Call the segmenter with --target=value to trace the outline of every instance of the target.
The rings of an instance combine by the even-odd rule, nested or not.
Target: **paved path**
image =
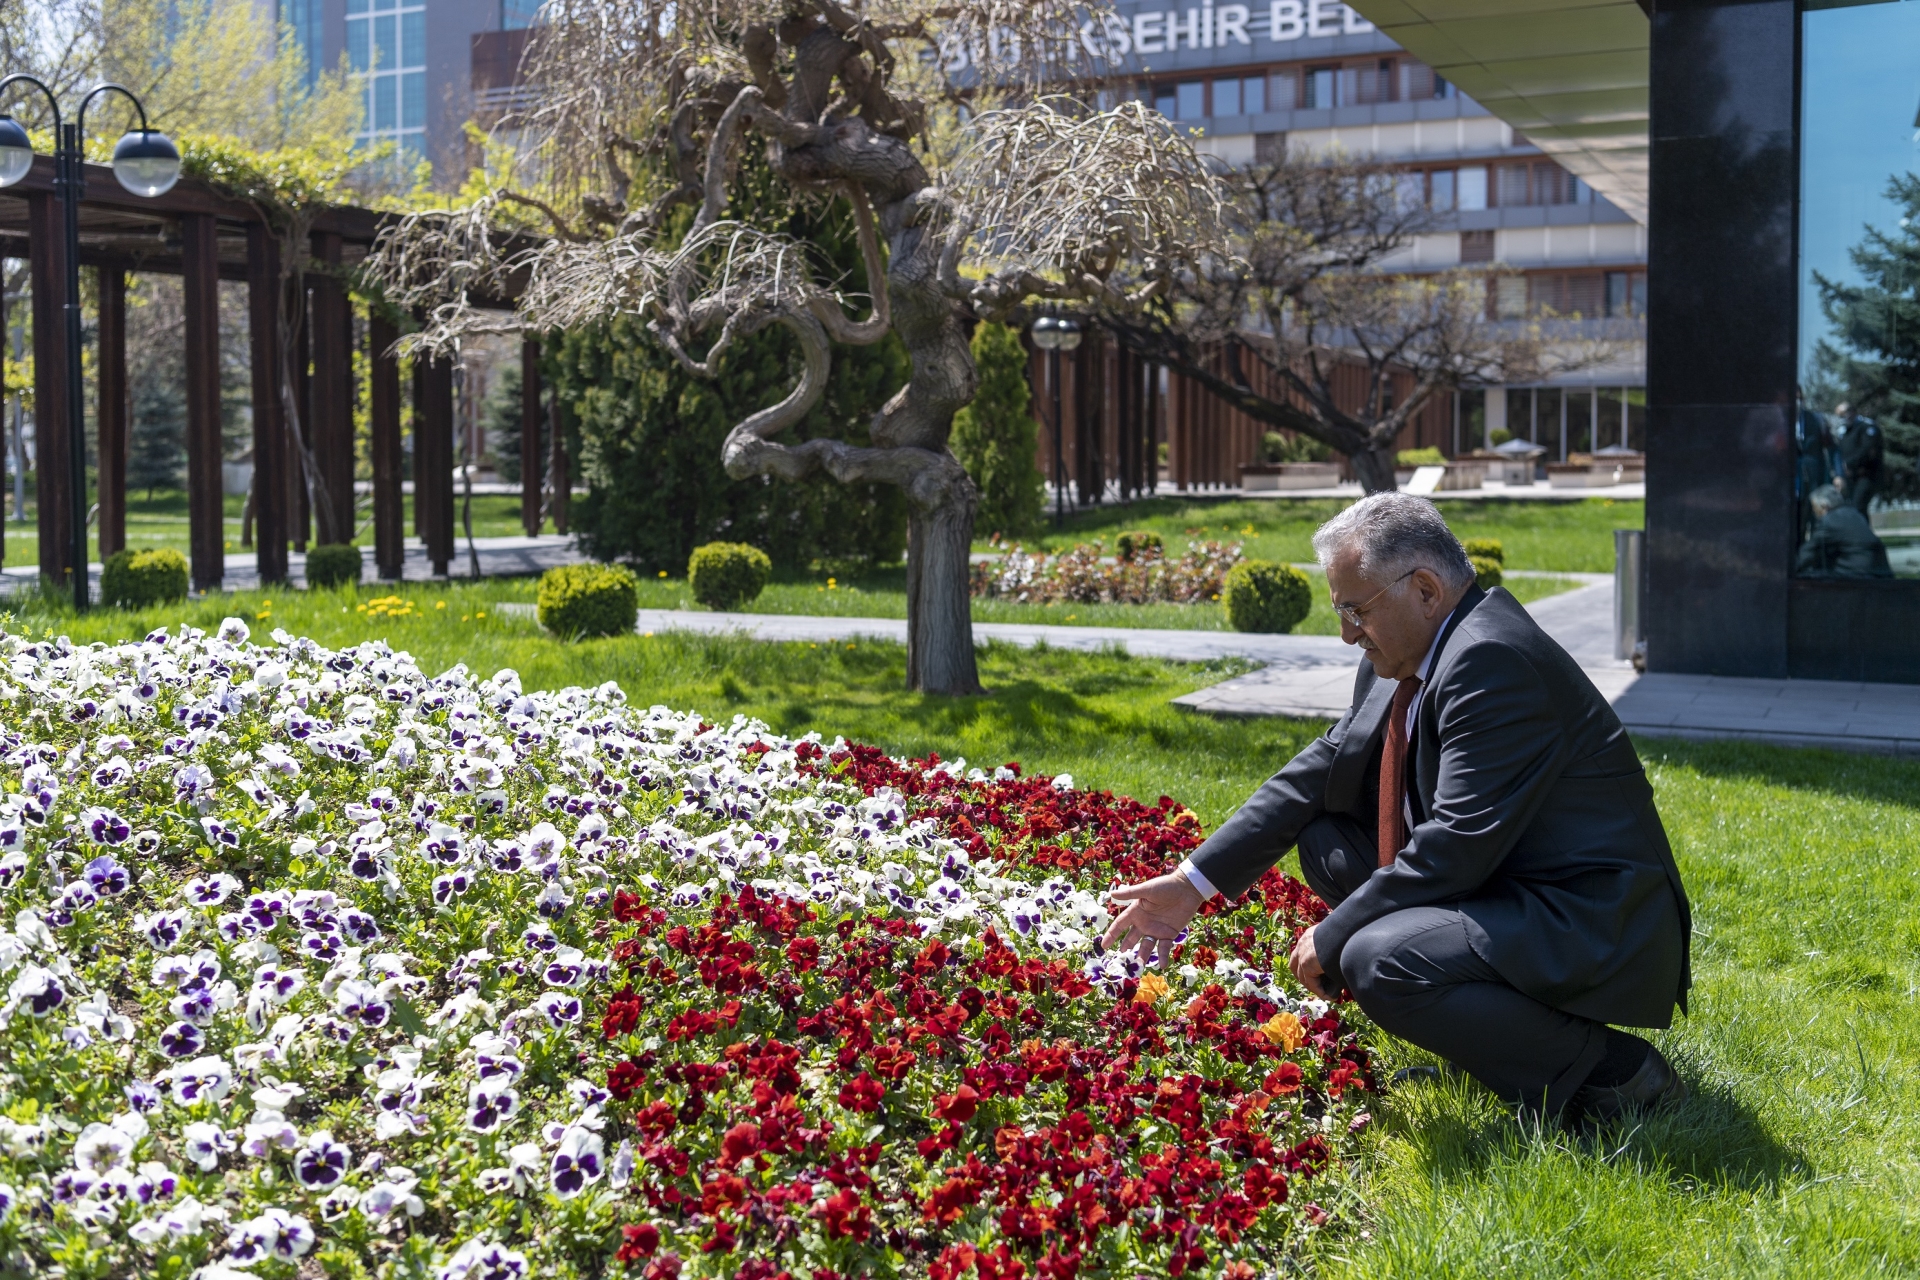
[[[550,567],[585,559],[567,535],[481,537],[474,540],[482,577],[537,576]],[[226,553],[223,586],[225,590],[251,590],[260,586],[254,553]],[[408,581],[427,581],[434,577],[423,543],[410,537],[405,544],[402,577]],[[0,596],[9,595],[37,582],[40,574],[35,566],[18,566],[0,570]],[[471,565],[466,540],[457,538],[454,557],[449,566],[453,579],[470,577]],[[305,554],[290,552],[290,574],[295,586],[305,587]],[[372,547],[363,549],[363,584],[376,581]],[[89,565],[94,600],[98,601],[101,566],[98,562]]]

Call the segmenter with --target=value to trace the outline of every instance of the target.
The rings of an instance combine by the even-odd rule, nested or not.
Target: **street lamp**
[[[1033,322],[1030,332],[1036,345],[1049,353],[1053,408],[1055,515],[1056,527],[1064,523],[1064,495],[1066,482],[1063,438],[1060,351],[1076,349],[1081,340],[1080,326],[1070,318],[1052,315],[1042,315]]]
[[[82,338],[79,277],[79,207],[85,193],[83,145],[86,111],[96,97],[115,91],[132,102],[141,119],[138,130],[128,130],[115,147],[111,166],[117,180],[130,193],[151,199],[165,193],[178,181],[180,154],[171,139],[149,127],[143,105],[129,89],[114,83],[99,84],[82,98],[73,122],[63,122],[55,95],[40,79],[26,74],[11,74],[0,80],[0,96],[19,82],[39,88],[52,109],[56,136],[55,185],[61,202],[65,259],[65,346],[70,446],[70,475],[75,607],[83,612],[89,605],[83,388],[81,364]],[[29,173],[35,156],[27,130],[9,114],[0,113],[0,187],[16,184]]]

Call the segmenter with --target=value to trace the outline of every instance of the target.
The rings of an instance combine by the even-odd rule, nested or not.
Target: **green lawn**
[[[1050,523],[1032,537],[1018,540],[1028,548],[1062,548],[1101,537],[1111,551],[1118,533],[1136,528],[1159,531],[1173,555],[1193,538],[1244,542],[1247,556],[1291,562],[1312,561],[1310,536],[1318,525],[1350,503],[1339,499],[1234,499],[1158,498],[1070,516],[1063,531],[1056,531]],[[1506,568],[1563,572],[1612,572],[1614,528],[1644,528],[1644,502],[1600,499],[1560,502],[1449,499],[1436,504],[1460,538],[1499,538],[1504,545]],[[990,550],[983,540],[974,549]],[[979,530],[982,540],[993,531]]]
[[[1524,1131],[1471,1086],[1407,1087],[1382,1098],[1360,1185],[1366,1209],[1348,1230],[1328,1236],[1312,1266],[1325,1277],[1646,1276],[1898,1276],[1920,1269],[1920,763],[1753,746],[1644,741],[1640,745],[1695,906],[1693,1015],[1657,1038],[1691,1080],[1696,1098],[1677,1114],[1598,1134]],[[635,701],[759,716],[781,731],[847,734],[898,752],[960,754],[981,765],[1015,758],[1038,772],[1071,772],[1080,785],[1180,798],[1213,826],[1322,726],[1294,720],[1213,720],[1171,708],[1168,698],[1242,669],[1232,662],[1191,666],[1106,654],[987,647],[981,656],[988,697],[959,700],[903,692],[904,652],[894,644],[757,644],[736,638],[664,635],[561,644],[495,607],[526,584],[402,589],[414,616],[377,619],[357,610],[374,592],[234,597],[137,615],[22,616],[13,623],[89,639],[131,636],[168,621],[213,626],[225,614],[271,612],[277,624],[334,645],[377,636],[412,652],[430,672],[462,660],[484,673],[511,664],[532,687],[616,678]],[[1379,1043],[1390,1067],[1420,1058],[1401,1044]]]
[[[126,546],[137,549],[171,547],[186,555],[191,552],[186,492],[162,490],[149,495],[136,491],[128,495]],[[520,518],[520,498],[516,495],[477,495],[471,500],[474,537],[517,535],[524,532]],[[29,498],[26,522],[6,521],[4,529],[6,567],[38,565],[37,505]],[[243,496],[225,497],[225,550],[233,554],[251,550],[242,545]],[[354,541],[360,546],[373,545],[369,499],[363,494],[357,518],[364,526]],[[455,492],[455,516],[457,536],[464,537],[462,497]],[[99,560],[97,527],[89,535],[89,559]],[[411,520],[411,502],[406,507],[407,520]]]

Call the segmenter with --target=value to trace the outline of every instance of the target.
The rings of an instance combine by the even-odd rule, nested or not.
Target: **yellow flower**
[[[446,607],[445,601],[436,601],[436,608],[443,609]]]
[[[1149,972],[1143,975],[1139,981],[1134,999],[1136,1003],[1154,1004],[1166,997],[1170,990],[1169,985],[1165,978],[1156,973]]]
[[[476,612],[475,617],[477,619],[483,619],[487,616],[485,611],[484,610]]]
[[[1259,1028],[1263,1035],[1272,1043],[1283,1048],[1288,1053],[1299,1048],[1305,1041],[1305,1031],[1298,1017],[1291,1012],[1281,1011]]]
[[[668,572],[664,570],[658,572],[658,577],[663,579],[668,577]]]

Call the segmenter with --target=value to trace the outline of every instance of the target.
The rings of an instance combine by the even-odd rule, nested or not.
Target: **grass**
[[[1111,551],[1120,532],[1136,528],[1158,531],[1174,554],[1193,538],[1244,542],[1247,556],[1291,562],[1312,561],[1311,534],[1318,525],[1350,503],[1340,499],[1236,499],[1158,498],[1121,506],[1104,507],[1070,516],[1062,532],[1048,525],[1032,537],[1018,540],[1028,548],[1061,549],[1100,537]],[[1460,538],[1500,538],[1509,569],[1561,572],[1612,572],[1614,560],[1613,529],[1644,527],[1644,502],[1594,498],[1567,502],[1449,499],[1436,504]],[[991,550],[985,539],[992,530],[981,530],[975,550]]]
[[[137,549],[169,547],[190,555],[190,532],[186,492],[161,490],[149,496],[138,491],[129,492],[126,522],[126,546]],[[472,508],[474,537],[517,535],[524,532],[520,518],[520,498],[516,495],[474,495]],[[26,522],[4,522],[5,567],[38,565],[37,504],[29,498]],[[225,551],[243,554],[241,519],[245,498],[231,495],[224,498]],[[362,495],[359,519],[366,524],[354,540],[357,545],[373,545],[369,497]],[[461,496],[455,491],[455,516],[457,536],[464,539],[465,530],[461,520]],[[99,561],[97,527],[89,535],[89,558]],[[5,508],[12,511],[10,497]]]
[[[1695,910],[1693,1015],[1656,1038],[1692,1082],[1695,1099],[1675,1114],[1596,1134],[1524,1130],[1471,1085],[1411,1086],[1381,1099],[1362,1177],[1366,1217],[1324,1242],[1313,1269],[1336,1280],[1388,1277],[1901,1276],[1920,1268],[1920,763],[1755,745],[1640,742]],[[229,613],[273,613],[276,623],[334,646],[380,635],[432,670],[463,661],[482,671],[513,665],[532,687],[616,678],[635,701],[759,716],[782,731],[851,735],[897,752],[960,754],[981,765],[1016,758],[1032,769],[1148,798],[1171,793],[1214,826],[1323,725],[1293,720],[1215,720],[1174,710],[1169,697],[1243,669],[1233,662],[1191,666],[1110,654],[986,647],[981,660],[990,696],[960,700],[904,693],[904,652],[894,644],[757,644],[736,638],[665,635],[561,644],[495,607],[526,585],[497,584],[401,590],[408,617],[358,612],[374,592],[231,596],[145,614],[27,615],[13,624],[109,640],[179,620],[209,627]],[[1422,1059],[1407,1045],[1381,1043],[1388,1067]]]
[[[742,612],[765,614],[906,618],[905,568],[892,566],[850,576],[821,576],[770,583],[758,598],[741,607]],[[1129,605],[1125,604],[1027,604],[1001,599],[974,599],[971,612],[975,622],[1222,631],[1230,629],[1223,609],[1218,603]],[[656,578],[640,581],[639,601],[642,608],[699,610],[684,579]],[[1294,630],[1295,634],[1334,635],[1341,629],[1327,599],[1323,576],[1310,570],[1314,585],[1312,611]],[[1510,578],[1505,585],[1524,603],[1581,586],[1579,579],[1555,578]]]

